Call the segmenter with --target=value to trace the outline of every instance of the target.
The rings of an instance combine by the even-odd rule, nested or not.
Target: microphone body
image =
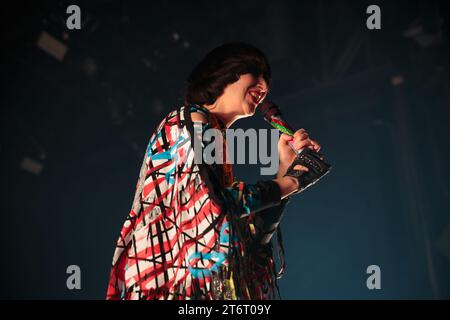
[[[296,150],[292,142],[289,142],[289,145],[293,151],[297,154],[297,157],[288,169],[287,175],[293,176],[300,180],[298,181],[302,187],[301,191],[314,184],[324,176],[331,170],[331,165],[325,162],[321,154],[308,148],[304,148],[299,150]],[[293,136],[295,132],[294,130],[283,118],[279,107],[270,101],[264,101],[259,107],[260,112],[263,114],[265,120],[281,132]],[[311,170],[307,173],[301,172],[293,169],[297,163],[309,168]]]
[[[264,101],[258,108],[263,115],[264,119],[273,127],[281,132],[293,137],[295,132],[293,128],[285,121],[278,106],[277,106],[271,101]],[[288,143],[291,148],[296,154],[300,154],[303,150],[303,149],[298,150],[294,147],[293,143],[289,141]]]

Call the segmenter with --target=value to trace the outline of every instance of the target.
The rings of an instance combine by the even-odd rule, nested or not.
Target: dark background
[[[262,1],[124,1],[103,0],[99,1],[17,1],[15,5],[2,4],[1,117],[2,121],[0,298],[104,299],[115,242],[132,202],[139,169],[148,140],[157,123],[170,111],[181,105],[184,81],[188,73],[209,50],[224,42],[238,40],[255,44],[267,54],[273,69],[272,99],[280,105],[292,125],[305,128],[322,144],[324,153],[335,169],[322,181],[290,202],[282,224],[287,258],[287,272],[279,284],[284,299],[375,299],[450,298],[450,152],[449,9],[445,1]],[[57,59],[36,44],[44,31],[68,48],[63,58]],[[82,269],[82,290],[66,289],[66,268],[74,263]],[[82,29],[69,31],[65,25],[69,3],[81,6]],[[381,7],[382,30],[368,30],[366,9],[372,3]],[[381,268],[381,290],[368,290],[366,268],[373,263]],[[255,182],[259,178],[259,166],[235,165],[236,176],[247,182]],[[232,127],[269,128],[259,115],[239,122]],[[30,162],[42,168],[34,171]]]

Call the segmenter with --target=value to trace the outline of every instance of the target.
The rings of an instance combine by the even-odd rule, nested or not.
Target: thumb
[[[280,141],[281,141],[287,144],[288,142],[293,140],[293,137],[287,134],[283,133],[282,133],[280,137]]]

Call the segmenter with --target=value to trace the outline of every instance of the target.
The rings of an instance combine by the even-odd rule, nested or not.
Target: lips
[[[261,101],[263,96],[264,96],[262,92],[260,91],[255,90],[253,91],[249,91],[250,96],[252,101],[255,105],[258,105]]]

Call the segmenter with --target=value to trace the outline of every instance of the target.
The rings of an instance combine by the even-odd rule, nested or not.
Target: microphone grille
[[[272,117],[277,116],[281,116],[281,113],[279,107],[275,105],[272,101],[264,101],[258,108],[258,109],[262,114],[263,115],[265,120],[269,122],[271,122]]]
[[[289,125],[283,118],[279,107],[270,101],[264,101],[258,108],[263,115],[265,120],[273,127],[284,133],[292,136],[294,134],[294,130]]]

